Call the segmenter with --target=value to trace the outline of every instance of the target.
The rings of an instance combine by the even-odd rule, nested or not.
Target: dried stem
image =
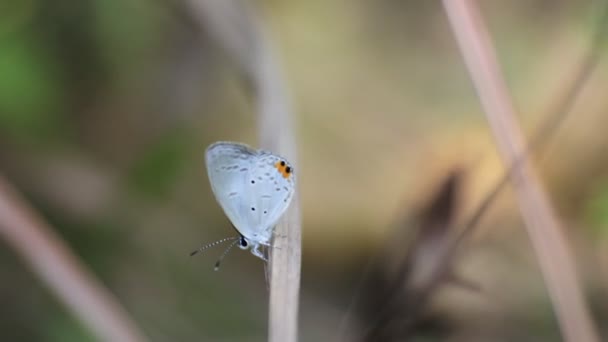
[[[144,335],[140,332],[125,310],[121,306],[117,300],[71,251],[63,241],[25,201],[8,182],[0,176],[0,235],[29,265],[33,271],[73,313],[80,320],[102,341],[145,341]]]
[[[231,0],[189,0],[188,2],[194,10],[194,14],[225,48],[228,53],[240,66],[252,88],[257,109],[259,138],[261,147],[277,153],[289,159],[297,168],[295,135],[293,128],[293,114],[279,64],[268,35],[261,21],[245,1]],[[297,342],[297,329],[301,260],[301,223],[298,197],[296,192],[289,209],[275,229],[274,247],[271,252],[270,265],[270,291],[269,342]]]
[[[583,89],[598,64],[605,36],[608,32],[608,6],[605,4],[595,32],[587,50],[570,74],[568,74],[560,84],[561,88],[552,96],[555,100],[547,106],[545,119],[531,137],[527,149],[515,160],[511,164],[496,184],[484,198],[465,225],[463,230],[458,238],[457,243],[461,243],[470,236],[489,207],[509,182],[514,172],[524,160],[529,158],[534,153],[538,154],[545,143],[558,129],[570,112]]]
[[[521,212],[538,259],[564,338],[569,341],[598,341],[598,336],[582,294],[577,278],[572,256],[558,221],[537,177],[525,159],[514,172],[512,178]],[[493,131],[500,153],[505,164],[509,165],[516,161],[525,151],[524,139],[516,122],[516,113],[501,75],[489,35],[481,19],[478,9],[472,1],[464,0],[443,0],[444,6],[490,125]]]
[[[290,341],[297,342],[297,326],[301,263],[301,218],[299,208],[299,198],[297,190],[290,207],[284,217],[275,228],[274,243],[275,248],[271,249],[270,270],[270,300],[269,341],[273,342]],[[277,62],[272,51],[270,43],[265,35],[260,35],[257,73],[254,85],[257,92],[257,100],[259,119],[259,134],[262,147],[275,151],[286,157],[297,166],[295,136],[292,120],[293,116]]]
[[[437,261],[436,266],[429,275],[426,285],[418,293],[408,295],[413,298],[413,303],[409,303],[406,307],[410,314],[409,323],[413,323],[425,304],[436,291],[446,280],[450,280],[450,276],[455,274],[453,270],[457,252],[462,249],[463,245],[478,226],[481,219],[487,210],[501,192],[508,185],[514,170],[518,169],[522,161],[528,158],[531,154],[539,152],[545,143],[555,132],[570,112],[587,81],[597,67],[601,51],[608,28],[608,6],[605,5],[592,40],[579,62],[574,65],[573,72],[568,74],[560,84],[560,88],[547,110],[544,120],[532,136],[527,150],[515,160],[503,174],[498,182],[492,187],[471,216],[465,223],[461,232],[448,242],[444,249],[434,248],[433,254]],[[364,295],[367,297],[375,295],[377,291],[363,291],[365,282],[375,284],[378,288],[382,282],[372,276],[369,265],[346,313],[339,332],[341,336],[345,336],[346,329],[350,324],[352,312]],[[406,262],[413,255],[412,251],[417,248],[418,242],[410,245],[410,251],[406,258]],[[377,323],[371,325],[368,334],[380,328]],[[371,313],[374,322],[378,322],[377,311]],[[407,329],[407,325],[403,324],[402,329]],[[398,279],[405,279],[407,274]],[[386,299],[392,297],[387,295]]]

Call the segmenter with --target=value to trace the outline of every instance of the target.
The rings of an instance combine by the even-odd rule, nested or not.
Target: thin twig
[[[261,147],[284,156],[296,166],[296,175],[298,169],[295,134],[293,128],[293,114],[279,64],[268,34],[262,22],[246,2],[237,0],[189,0],[188,2],[199,20],[215,37],[241,68],[252,88],[258,116],[258,130]],[[275,229],[274,247],[271,251],[270,269],[269,342],[297,342],[297,330],[301,261],[301,223],[297,191],[289,209]]]
[[[145,341],[144,336],[117,300],[71,251],[63,241],[25,201],[9,183],[0,176],[0,235],[29,265],[33,271],[73,313],[75,317],[81,320],[100,341]]]
[[[524,160],[520,167],[515,170],[512,178],[520,209],[525,222],[553,303],[563,336],[567,341],[598,341],[598,336],[584,299],[577,278],[574,263],[569,248],[561,230],[559,223],[535,174]],[[491,40],[476,6],[472,1],[462,0],[443,0],[444,6],[468,69],[495,137],[500,153],[505,164],[510,165],[525,152],[524,140],[516,122],[516,113],[498,66]]]

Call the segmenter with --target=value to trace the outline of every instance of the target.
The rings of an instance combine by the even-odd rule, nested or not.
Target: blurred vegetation
[[[190,260],[187,254],[200,244],[234,234],[211,193],[202,163],[205,146],[217,140],[236,140],[255,145],[255,119],[250,98],[236,68],[179,1],[101,0],[5,0],[0,3],[0,170],[16,185],[121,301],[153,341],[264,341],[266,332],[267,295],[262,264],[239,250],[228,256],[220,272],[213,272],[213,264],[222,250],[211,250]],[[396,219],[418,210],[452,167],[464,167],[468,175],[457,216],[464,218],[502,173],[492,140],[439,2],[314,0],[255,2],[269,25],[281,53],[298,114],[299,168],[304,228],[301,335],[304,342],[333,339],[367,257],[388,237]],[[449,334],[455,340],[557,340],[558,332],[545,289],[511,195],[507,192],[490,211],[473,245],[457,268],[484,289],[479,294],[448,287],[433,301],[432,310],[452,322]],[[602,62],[567,121],[554,138],[538,168],[568,228],[583,280],[595,304],[597,324],[606,330],[608,273],[608,148],[605,88],[608,81],[606,57]],[[576,66],[596,23],[596,1],[483,1],[482,6],[527,131],[533,130],[568,72]],[[5,243],[0,253],[0,339],[8,341],[88,341],[94,338],[48,291]]]

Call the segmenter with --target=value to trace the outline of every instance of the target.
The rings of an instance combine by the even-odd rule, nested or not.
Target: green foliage
[[[121,73],[139,73],[142,66],[158,54],[158,39],[163,36],[163,25],[159,25],[158,18],[164,12],[158,10],[152,2],[137,0],[124,1],[112,0],[98,0],[93,2],[95,13],[95,30],[99,44],[104,48],[100,51],[107,63]]]
[[[587,204],[586,211],[586,216],[588,220],[594,228],[597,235],[604,237],[608,237],[608,184],[604,184],[603,186],[600,186],[596,193],[590,199]]]
[[[45,340],[51,342],[92,342],[96,341],[84,326],[74,319],[74,316],[66,314],[55,315],[46,322],[47,327]]]
[[[188,141],[189,135],[181,131],[174,131],[161,138],[142,153],[140,159],[136,161],[130,172],[128,177],[130,185],[139,193],[151,197],[161,197],[165,196],[176,179],[186,160],[185,158],[189,153],[189,147],[193,146]]]
[[[15,39],[0,39],[0,128],[3,133],[22,140],[42,140],[61,131],[62,87],[58,86],[58,75],[51,59],[46,58],[42,52],[31,45],[29,40],[19,37]]]

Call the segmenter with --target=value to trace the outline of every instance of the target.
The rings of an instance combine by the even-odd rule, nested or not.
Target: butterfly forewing
[[[244,202],[243,201],[245,176],[250,168],[254,155],[255,157],[256,151],[248,148],[247,146],[238,144],[221,142],[210,145],[206,152],[206,162],[207,170],[212,190],[218,202],[234,226],[240,231],[245,223],[243,215],[242,216]]]

